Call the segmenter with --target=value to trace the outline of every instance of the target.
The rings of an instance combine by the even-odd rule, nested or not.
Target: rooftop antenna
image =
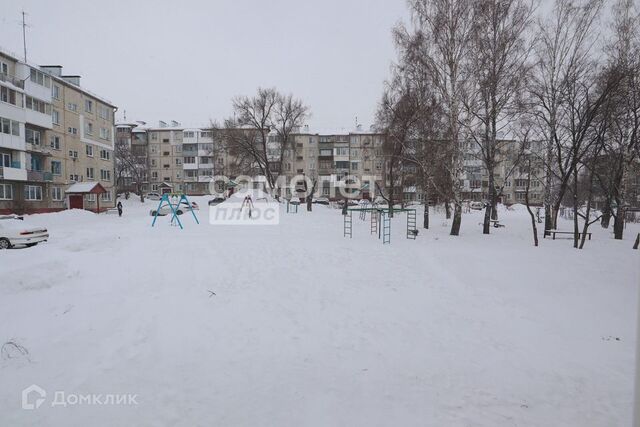
[[[30,25],[26,24],[26,17],[27,13],[23,9],[21,13],[22,15],[22,25],[23,39],[24,59],[25,64],[27,61],[27,55],[26,34],[26,28]]]
[[[358,124],[358,118],[356,114],[355,119],[355,126],[357,130]]]
[[[123,110],[124,119],[125,123],[127,119],[126,118],[126,110]]]

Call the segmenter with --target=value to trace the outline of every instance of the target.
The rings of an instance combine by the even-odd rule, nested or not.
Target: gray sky
[[[113,0],[100,2],[83,0],[13,0],[4,3],[0,17],[0,47],[22,55],[22,31],[19,22],[22,8],[28,13],[27,43],[29,60],[38,64],[60,64],[65,73],[82,75],[81,85],[114,102],[120,108],[116,118],[121,119],[125,109],[129,120],[176,120],[191,126],[208,123],[210,118],[221,120],[231,114],[231,98],[236,95],[255,93],[257,86],[272,86],[301,98],[312,108],[311,125],[319,127],[352,127],[356,115],[366,127],[372,123],[377,102],[395,54],[391,38],[391,28],[400,20],[408,17],[405,0],[213,0],[205,1]]]

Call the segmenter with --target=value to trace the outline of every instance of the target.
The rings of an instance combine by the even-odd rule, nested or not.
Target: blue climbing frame
[[[171,210],[172,214],[171,223],[175,219],[180,227],[180,229],[183,229],[183,226],[178,216],[177,209],[184,200],[186,205],[190,207],[189,211],[190,210],[197,224],[199,224],[198,218],[193,211],[191,204],[185,194],[172,194],[166,193],[163,194],[158,207],[155,213],[151,226],[154,227],[156,221],[162,207],[165,202]],[[176,197],[179,196],[179,200],[175,206],[171,203],[170,197]]]

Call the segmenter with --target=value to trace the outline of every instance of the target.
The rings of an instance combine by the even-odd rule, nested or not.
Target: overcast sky
[[[395,54],[391,38],[391,28],[400,20],[408,17],[405,0],[181,0],[114,0],[98,2],[85,0],[6,0],[0,16],[0,47],[22,56],[21,9],[28,13],[27,45],[29,61],[39,64],[60,64],[64,73],[82,75],[81,86],[114,102],[119,108],[116,118],[120,120],[125,109],[128,120],[177,120],[188,126],[206,124],[211,119],[221,120],[231,114],[231,100],[234,95],[253,94],[259,86],[274,87],[303,99],[312,109],[310,124],[317,127],[353,127],[356,115],[364,126],[371,125],[383,83]]]

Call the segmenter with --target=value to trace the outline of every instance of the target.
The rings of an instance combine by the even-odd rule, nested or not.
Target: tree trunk
[[[429,205],[428,201],[424,203],[423,225],[424,230],[425,229],[429,229]]]
[[[601,227],[607,230],[610,225],[611,215],[610,203],[609,202],[605,202],[606,204],[603,210],[602,216],[601,219]]]
[[[451,228],[450,235],[457,236],[459,235],[461,223],[462,206],[460,202],[456,201],[454,204],[454,211],[452,224]],[[448,202],[447,205],[448,207]]]
[[[451,217],[451,209],[449,200],[447,198],[444,203],[446,218],[446,219],[450,219]]]
[[[546,236],[549,234],[549,230],[553,229],[552,208],[550,203],[544,205],[545,212],[544,229],[544,236]]]
[[[311,196],[306,198],[306,203],[307,211],[310,212],[312,211],[312,204],[313,204]]]
[[[617,206],[614,221],[614,239],[619,240],[623,240],[624,224],[624,210],[619,201]]]
[[[579,225],[578,222],[579,218],[578,213],[578,173],[576,167],[573,172],[574,176],[573,185],[573,213],[574,219],[573,217],[574,227],[574,248],[578,248]]]
[[[493,166],[490,164],[488,180],[488,194],[489,198],[488,202],[486,206],[485,214],[483,224],[483,234],[490,234],[490,221],[494,215],[493,211],[496,203],[495,190],[495,181],[492,169]]]
[[[638,233],[634,244],[633,249],[637,250],[639,248],[640,244],[640,233]]]

